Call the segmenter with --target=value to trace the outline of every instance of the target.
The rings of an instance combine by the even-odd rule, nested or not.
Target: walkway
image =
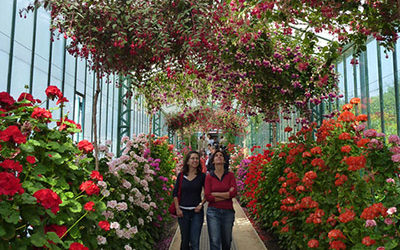
[[[233,239],[232,250],[267,250],[263,243],[254,229],[251,223],[246,216],[243,210],[240,206],[236,199],[233,199],[233,203],[235,212],[235,223],[233,229]],[[209,242],[206,222],[205,218],[200,241],[200,250],[209,250]],[[180,232],[179,226],[172,241],[169,250],[179,250],[180,244]]]

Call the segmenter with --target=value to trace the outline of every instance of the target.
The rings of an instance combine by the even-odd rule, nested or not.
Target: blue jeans
[[[178,222],[180,227],[181,237],[181,250],[199,250],[199,246],[200,236],[203,224],[204,218],[204,212],[203,208],[199,213],[194,212],[194,210],[188,210],[182,209],[183,214],[183,218],[178,218]]]
[[[214,208],[215,207],[208,207],[207,212],[207,224],[210,242],[210,250],[220,250],[222,245],[222,250],[230,250],[231,246],[232,236],[232,230],[235,218],[235,214],[234,210]]]

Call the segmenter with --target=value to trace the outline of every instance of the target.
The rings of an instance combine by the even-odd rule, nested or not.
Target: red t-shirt
[[[232,198],[237,195],[237,186],[235,177],[233,173],[226,171],[223,175],[221,180],[214,174],[214,170],[206,176],[205,183],[205,199],[209,202],[208,206],[217,208],[226,209],[233,209],[233,205]],[[228,192],[231,187],[235,189],[229,193],[230,199],[219,201],[215,201],[215,197],[210,194],[213,192]]]

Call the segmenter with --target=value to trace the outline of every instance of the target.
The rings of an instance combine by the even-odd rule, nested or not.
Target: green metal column
[[[398,69],[397,54],[396,45],[394,49],[392,55],[393,55],[394,81],[395,98],[396,112],[397,134],[400,135],[400,99],[399,86]]]
[[[152,130],[154,135],[158,137],[162,136],[161,135],[161,111],[159,110],[153,115],[153,119]]]
[[[354,89],[354,97],[358,97],[357,82],[357,64],[353,64],[353,73]],[[358,111],[356,108],[355,114],[358,115]],[[353,59],[356,60],[356,58]]]
[[[385,133],[384,111],[383,90],[382,69],[381,56],[381,49],[379,43],[377,43],[377,49],[378,67],[378,74],[379,92],[380,107],[381,123],[381,132],[384,133]]]
[[[130,80],[128,77],[127,79],[121,76],[119,78],[120,87],[119,88],[118,114],[117,138],[117,156],[121,156],[121,140],[123,136],[127,136],[130,137],[131,119],[131,97],[124,101],[124,98],[126,95],[130,90],[129,88],[130,84]]]
[[[17,0],[13,0],[13,5],[12,22],[11,29],[10,43],[9,58],[8,67],[7,86],[7,92],[10,93],[11,89],[12,70],[13,60],[14,45],[15,31],[16,17],[17,13],[16,12],[17,4]]]

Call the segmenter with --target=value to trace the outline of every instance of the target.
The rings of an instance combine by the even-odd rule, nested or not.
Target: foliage
[[[153,134],[149,139],[143,134],[130,139],[127,137],[122,138],[123,151],[120,157],[108,160],[104,159],[101,165],[107,185],[103,186],[102,193],[107,194],[105,200],[107,204],[106,210],[103,214],[110,225],[110,230],[97,233],[97,243],[111,249],[132,249],[133,247],[139,249],[153,249],[156,242],[159,238],[164,224],[170,220],[167,212],[167,208],[172,200],[171,190],[172,184],[172,169],[175,168],[174,154],[172,152],[173,147],[168,145],[166,137],[155,139]],[[103,151],[108,154],[107,147]]]
[[[284,1],[272,1],[268,0],[258,1],[253,0],[247,1],[231,1],[234,10],[240,15],[248,15],[262,23],[276,22],[281,28],[290,34],[294,28],[299,27],[305,30],[306,35],[322,34],[327,33],[332,36],[332,40],[336,40],[340,42],[342,46],[351,42],[353,43],[356,53],[365,50],[365,44],[369,36],[371,35],[388,49],[393,49],[397,40],[400,26],[400,7],[399,2],[394,0],[384,1],[348,1],[344,0],[328,1],[321,0],[307,1],[286,0]]]
[[[338,56],[335,46],[318,49],[315,37],[308,37],[304,38],[300,35],[292,37],[286,33],[270,24],[266,24],[256,19],[248,19],[244,17],[232,17],[228,24],[220,28],[219,49],[216,53],[217,60],[214,64],[213,78],[222,87],[214,92],[221,91],[222,103],[228,107],[232,106],[233,99],[242,112],[252,115],[263,113],[267,121],[279,121],[278,114],[279,107],[290,113],[294,107],[306,113],[302,115],[308,116],[308,101],[317,104],[325,99],[332,100],[337,97],[334,93],[337,89],[337,78],[334,72],[333,60]]]
[[[247,121],[244,117],[239,115],[233,111],[227,111],[220,109],[214,109],[207,107],[196,107],[191,109],[184,109],[182,113],[170,114],[166,116],[166,123],[170,131],[174,132],[178,130],[182,130],[185,128],[192,131],[195,129],[202,131],[207,131],[215,129],[221,130],[222,133],[229,133],[235,135],[239,135],[244,133],[247,125]]]
[[[390,249],[395,249],[399,245],[398,224],[399,217],[396,212],[400,202],[400,183],[397,173],[399,169],[400,155],[399,147],[400,139],[393,135],[389,137],[389,146],[383,143],[384,135],[373,130],[365,130],[366,115],[356,116],[348,110],[352,108],[353,104],[346,104],[342,113],[335,119],[324,120],[322,126],[318,129],[316,141],[311,135],[312,128],[305,128],[290,137],[291,143],[281,145],[276,149],[270,162],[259,164],[260,178],[264,179],[257,188],[255,198],[259,202],[251,211],[267,227],[273,226],[280,236],[282,244],[286,245],[288,249],[300,249],[311,248],[326,249],[330,248],[341,249],[348,247],[352,249],[375,249],[380,246]],[[350,101],[355,105],[359,104],[359,99],[355,98]],[[290,128],[285,131],[290,133]],[[251,183],[251,177],[247,179]]]
[[[94,146],[84,139],[77,146],[72,140],[70,135],[80,131],[80,125],[65,117],[60,120],[52,118],[51,111],[39,107],[41,101],[33,98],[29,93],[22,93],[16,102],[7,92],[1,92],[0,97],[0,163],[1,167],[0,176],[0,249],[26,249],[32,247],[46,247],[54,249],[67,248],[74,242],[83,242],[87,245],[94,246],[91,234],[97,229],[93,228],[101,217],[101,213],[105,208],[104,204],[96,191],[97,180],[93,177],[92,151]],[[51,85],[45,92],[50,99],[59,98],[57,105],[64,100],[61,91]],[[90,203],[93,209],[87,210],[86,203]],[[90,187],[84,184],[91,183]]]

